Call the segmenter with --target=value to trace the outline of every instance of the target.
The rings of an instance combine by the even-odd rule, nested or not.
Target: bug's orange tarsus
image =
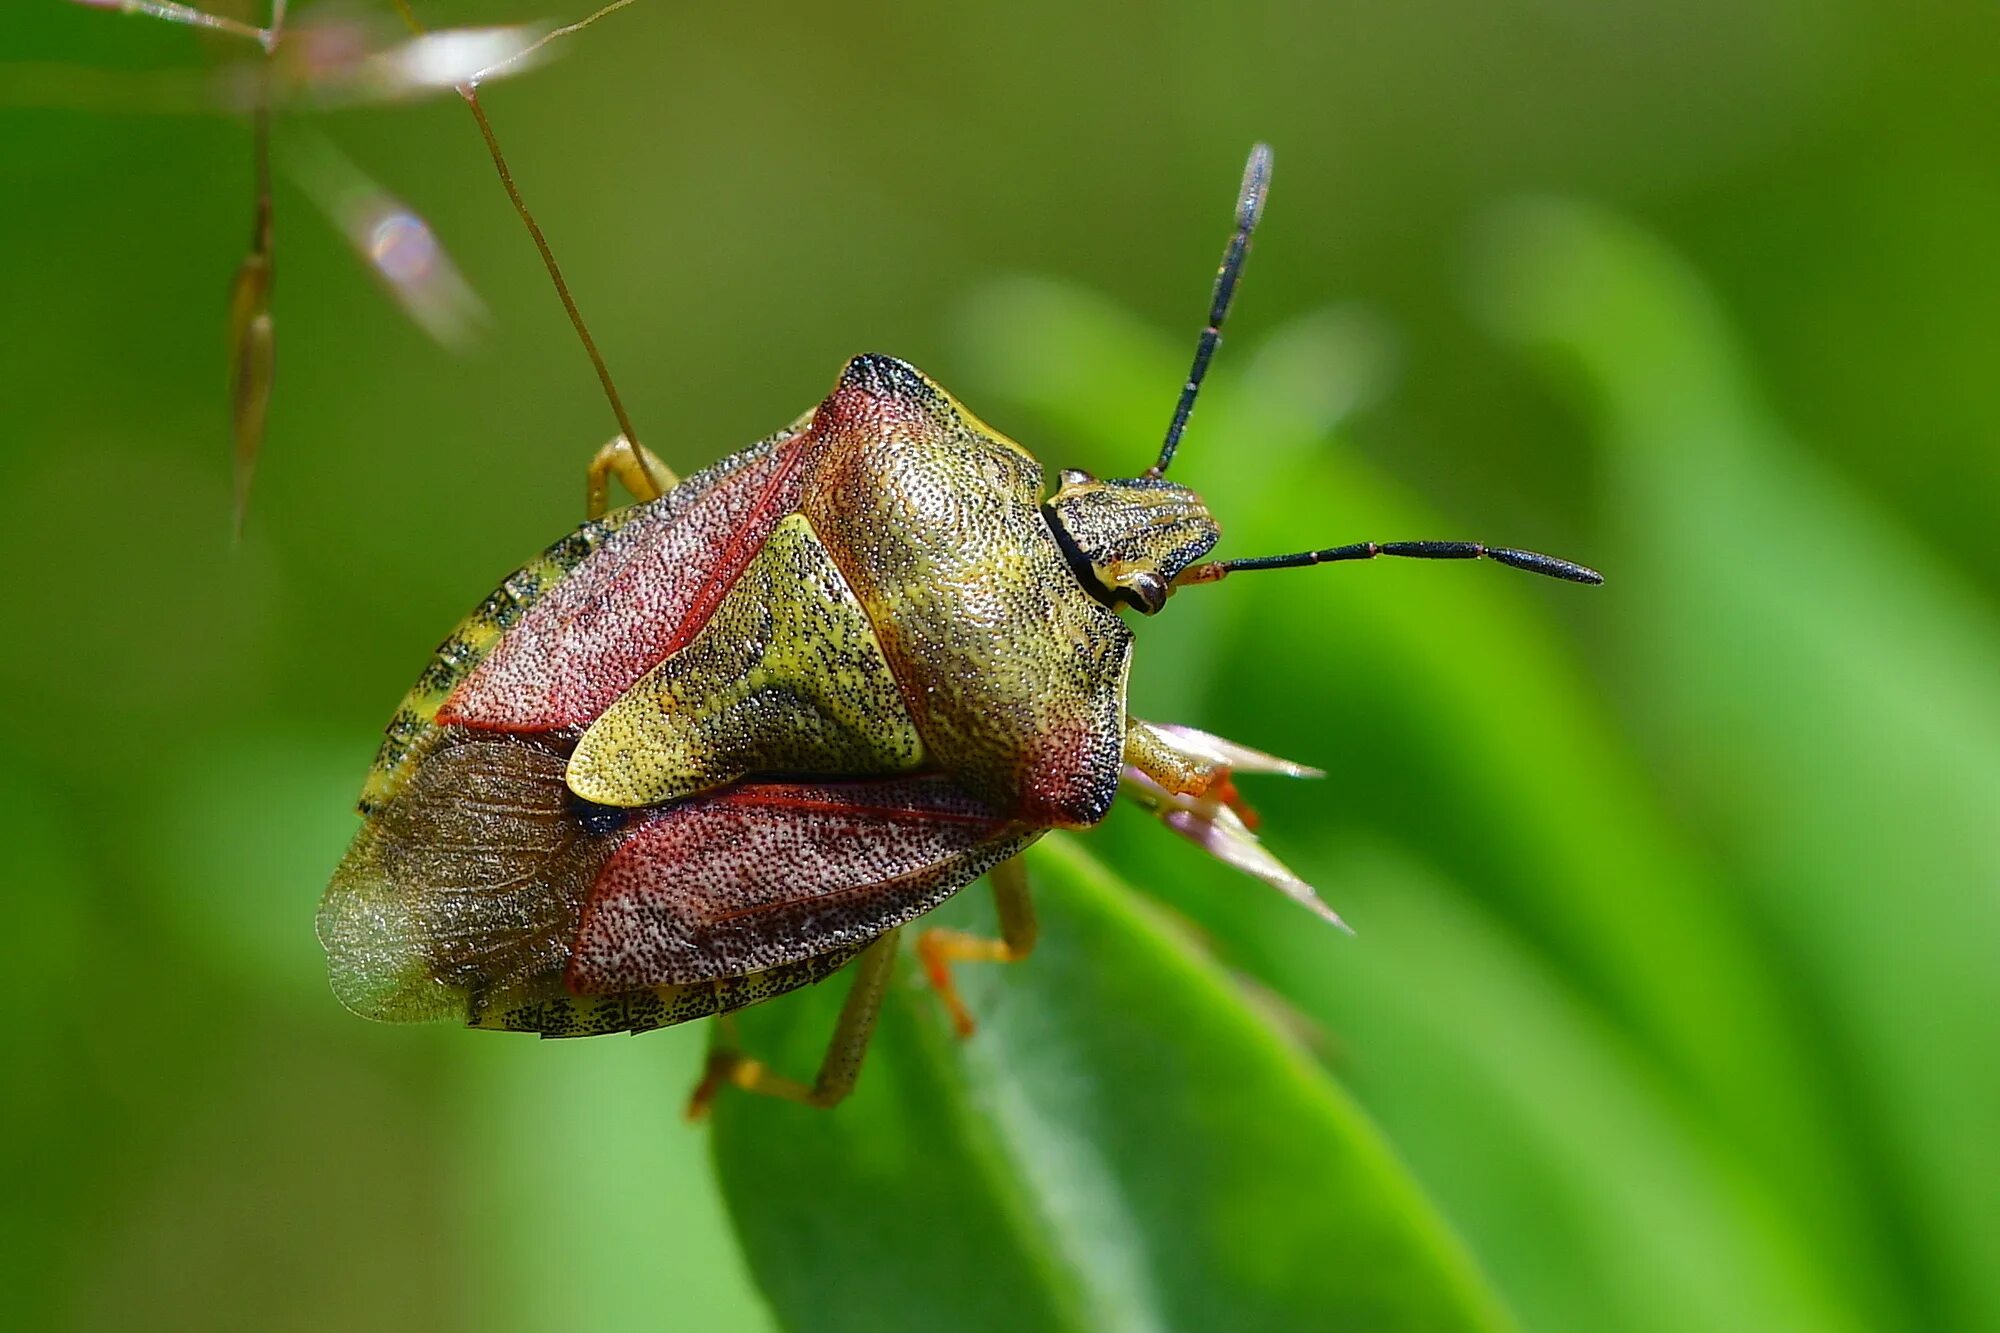
[[[1014,961],[1005,946],[999,941],[941,928],[930,928],[921,933],[918,943],[918,954],[928,982],[945,1008],[956,1035],[962,1039],[971,1037],[976,1030],[976,1023],[958,991],[951,973],[951,963],[957,961]]]
[[[1230,776],[1224,775],[1212,788],[1216,797],[1237,814],[1246,828],[1254,832],[1261,826],[1261,816],[1243,798]]]
[[[997,939],[946,928],[927,929],[918,938],[917,952],[929,983],[945,1007],[958,1037],[969,1038],[976,1031],[976,1023],[958,992],[950,970],[954,962],[1020,962],[1031,954],[1039,934],[1024,866],[1017,856],[994,867],[991,877],[1002,937]]]

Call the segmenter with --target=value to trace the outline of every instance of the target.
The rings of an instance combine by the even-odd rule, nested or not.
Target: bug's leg
[[[685,1112],[689,1121],[704,1119],[716,1096],[726,1085],[827,1110],[841,1102],[853,1089],[877,1022],[894,966],[900,930],[892,930],[873,942],[856,957],[854,978],[815,1080],[809,1086],[778,1074],[732,1045],[712,1049],[703,1077],[691,1096]]]
[[[1142,776],[1171,794],[1197,798],[1211,795],[1235,811],[1253,829],[1258,819],[1242,802],[1234,786],[1230,766],[1218,755],[1202,753],[1175,743],[1170,734],[1135,717],[1128,720],[1123,755],[1128,784],[1134,775]]]
[[[918,937],[918,953],[930,983],[945,1006],[960,1037],[970,1037],[976,1027],[951,978],[952,962],[1019,962],[1030,955],[1038,937],[1038,927],[1023,860],[1017,855],[995,866],[990,873],[1002,938],[995,939],[946,928],[927,929]]]
[[[679,483],[676,474],[643,445],[634,445],[623,435],[619,435],[598,450],[587,468],[586,518],[602,517],[609,507],[609,482],[613,475],[639,503],[655,500]]]
[[[1161,797],[1216,802],[1231,809],[1250,830],[1260,823],[1256,813],[1243,801],[1233,782],[1237,772],[1268,773],[1299,777],[1320,777],[1319,771],[1186,727],[1156,724],[1128,718],[1123,755],[1125,770],[1124,791],[1148,804]]]
[[[1308,884],[1265,849],[1254,833],[1259,819],[1237,792],[1233,777],[1239,772],[1276,774],[1297,777],[1324,776],[1315,770],[1185,726],[1166,725],[1128,719],[1120,792],[1156,815],[1167,827],[1222,861],[1267,882],[1339,928],[1348,929]]]

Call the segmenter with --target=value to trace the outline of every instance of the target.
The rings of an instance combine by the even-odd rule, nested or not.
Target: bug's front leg
[[[1001,933],[999,940],[947,928],[929,928],[919,936],[917,951],[931,985],[945,1005],[960,1038],[971,1036],[976,1024],[957,991],[951,975],[952,962],[1018,962],[1030,956],[1038,937],[1038,927],[1023,860],[1016,854],[989,871]]]
[[[1165,825],[1219,859],[1269,883],[1341,929],[1347,929],[1338,916],[1320,900],[1314,890],[1262,846],[1254,832],[1258,819],[1236,790],[1234,774],[1245,772],[1317,778],[1320,772],[1192,728],[1129,719],[1126,735],[1120,791],[1155,814]]]
[[[643,503],[656,499],[679,483],[676,474],[643,445],[635,445],[621,434],[599,449],[587,467],[586,517],[593,519],[603,516],[609,509],[609,482],[614,475],[637,502]]]
[[[711,1051],[703,1077],[691,1096],[685,1112],[689,1121],[704,1119],[717,1094],[727,1085],[760,1095],[773,1096],[821,1109],[832,1109],[852,1091],[878,1020],[893,970],[900,929],[892,929],[867,946],[855,959],[853,980],[814,1083],[806,1085],[778,1074],[733,1046],[721,1046]]]
[[[1260,821],[1238,793],[1233,780],[1238,773],[1275,774],[1296,777],[1323,777],[1321,771],[1273,756],[1187,726],[1151,723],[1132,717],[1127,724],[1123,754],[1122,792],[1164,815],[1176,810],[1189,814],[1204,813],[1218,806],[1228,809],[1250,830]]]
[[[1158,725],[1135,718],[1128,719],[1123,755],[1126,788],[1153,786],[1164,796],[1217,802],[1231,809],[1252,829],[1256,826],[1257,816],[1244,804],[1234,785],[1233,774],[1240,765],[1251,771],[1273,771],[1297,774],[1311,771],[1189,728]],[[1244,756],[1269,762],[1264,765],[1243,765]]]

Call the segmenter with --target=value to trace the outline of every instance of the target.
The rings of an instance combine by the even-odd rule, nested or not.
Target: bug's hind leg
[[[997,865],[990,873],[1002,938],[994,939],[947,928],[926,929],[919,937],[917,949],[930,983],[946,1007],[958,1036],[969,1037],[975,1029],[974,1021],[958,993],[951,975],[952,962],[1019,962],[1031,954],[1038,936],[1038,927],[1024,864],[1018,854]]]
[[[586,518],[602,517],[609,510],[609,483],[613,475],[639,503],[655,500],[679,483],[676,474],[643,445],[634,445],[622,433],[598,450],[587,467]]]
[[[720,1046],[711,1051],[703,1077],[691,1096],[685,1112],[689,1121],[704,1119],[717,1094],[727,1085],[749,1092],[778,1097],[821,1109],[832,1109],[852,1091],[878,1020],[896,958],[899,929],[889,931],[869,945],[856,957],[853,982],[842,1008],[823,1061],[812,1085],[803,1084],[774,1072],[732,1045]]]

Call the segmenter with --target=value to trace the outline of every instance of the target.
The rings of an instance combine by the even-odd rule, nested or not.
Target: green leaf
[[[1627,587],[1617,561],[1609,588],[1581,591],[1488,568],[1389,562],[1243,579],[1177,596],[1169,613],[1142,625],[1132,693],[1140,715],[1194,723],[1329,769],[1329,785],[1245,785],[1272,848],[1315,881],[1360,932],[1351,949],[1302,931],[1281,903],[1244,900],[1243,886],[1131,819],[1102,830],[1117,865],[1194,916],[1226,953],[1321,1026],[1353,1063],[1359,1092],[1462,1226],[1510,1300],[1539,1327],[1661,1328],[1673,1281],[1704,1281],[1712,1312],[1741,1311],[1752,1325],[1841,1327],[1835,1311],[1878,1285],[1879,1266],[1838,1110],[1813,1094],[1825,1085],[1810,1041],[1766,963],[1739,894],[1667,818],[1649,778],[1544,605],[1599,624]],[[1178,476],[1210,499],[1231,553],[1252,554],[1355,539],[1471,535],[1537,546],[1530,537],[1442,519],[1332,437],[1354,395],[1326,390],[1349,375],[1323,314],[1284,327],[1215,371]],[[1045,284],[1010,284],[973,307],[973,345],[1090,453],[1149,429],[1151,411],[1184,351],[1103,302]],[[1459,902],[1435,891],[1410,906],[1355,879],[1354,842],[1415,847]],[[1431,947],[1469,915],[1494,922],[1496,960],[1479,966]],[[1524,1230],[1521,1215],[1546,1203],[1522,1181],[1567,1181],[1566,1215]],[[1610,1181],[1661,1176],[1672,1185],[1638,1198],[1578,1174],[1579,1157]],[[1112,366],[1109,383],[1065,371],[1065,365]],[[1493,1066],[1493,1050],[1542,1058]],[[1182,638],[1195,615],[1203,643]]]
[[[1978,594],[1892,519],[1786,436],[1760,399],[1733,334],[1699,279],[1654,239],[1620,220],[1577,205],[1518,205],[1489,228],[1485,272],[1494,322],[1554,364],[1566,385],[1583,385],[1604,456],[1621,569],[1627,571],[1631,671],[1662,768],[1679,778],[1682,800],[1729,849],[1818,1023],[1833,1069],[1827,1096],[1849,1119],[1852,1177],[1871,1190],[1872,1253],[1898,1267],[1911,1325],[1963,1328],[1999,1324],[2000,1166],[2000,977],[1992,952],[2000,933],[2000,764],[2000,628]]]
[[[1305,1012],[1328,1024],[1331,1058],[1471,1240],[1529,1328],[1671,1333],[1693,1328],[1809,1329],[1829,1333],[1879,1327],[1851,1308],[1851,1294],[1820,1269],[1823,1258],[1744,1164],[1668,1086],[1656,1059],[1581,998],[1556,968],[1486,906],[1427,867],[1421,854],[1370,843],[1314,855],[1316,871],[1369,926],[1349,947],[1331,951],[1282,921],[1281,904],[1239,903],[1237,912],[1258,972]]]
[[[716,1106],[715,1159],[750,1264],[784,1324],[793,1329],[1257,1329],[1484,1330],[1509,1324],[1462,1249],[1363,1115],[1182,933],[1059,834],[1028,858],[1044,930],[1035,956],[1022,966],[960,969],[965,992],[983,1027],[966,1043],[950,1037],[934,998],[913,983],[896,987],[856,1095],[830,1115],[741,1094]],[[815,1068],[842,994],[834,984],[742,1017],[745,1048],[800,1076]],[[964,922],[979,914],[963,894],[946,916]]]

